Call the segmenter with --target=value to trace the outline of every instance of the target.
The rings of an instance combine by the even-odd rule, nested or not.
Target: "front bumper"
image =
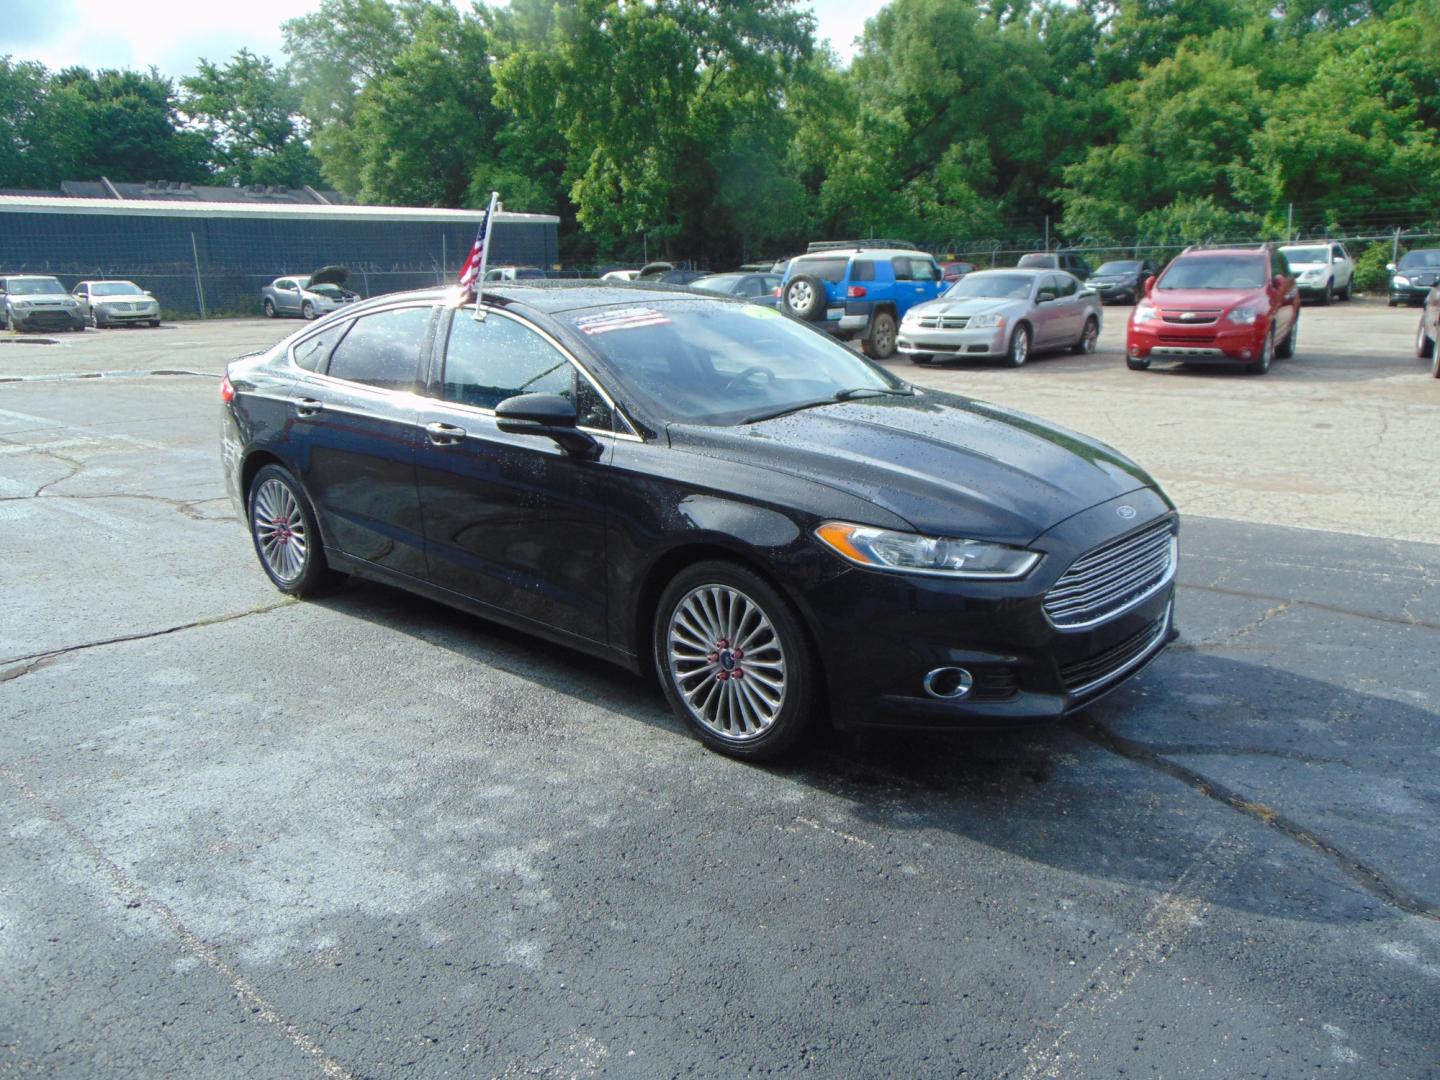
[[[1122,283],[1114,284],[1096,284],[1086,282],[1087,286],[1099,296],[1103,302],[1122,302],[1133,303],[1138,300],[1140,293],[1139,285]]]
[[[1131,323],[1127,331],[1126,351],[1128,356],[1138,359],[1173,359],[1200,362],[1249,364],[1259,362],[1269,325],[1269,320],[1260,320],[1250,326],[1235,326],[1220,322],[1196,325],[1169,323],[1158,319],[1142,324]]]
[[[989,327],[977,329],[954,329],[926,328],[902,323],[897,340],[897,351],[909,355],[961,356],[965,355],[988,356],[1004,355],[1008,349],[1007,327]]]
[[[17,330],[70,330],[82,328],[86,324],[78,308],[73,309],[59,308],[43,308],[39,309],[12,309],[12,327]]]
[[[1412,284],[1408,286],[1396,286],[1392,281],[1389,287],[1389,296],[1392,301],[1416,304],[1423,303],[1432,288],[1431,284]]]
[[[1053,721],[1100,698],[1146,667],[1174,637],[1174,573],[1136,605],[1094,626],[1065,631],[1052,624],[1043,608],[1046,593],[1076,557],[1100,545],[1174,517],[1168,502],[1155,490],[1142,488],[1064,521],[1031,545],[1046,555],[1025,580],[978,583],[853,569],[804,596],[826,666],[831,709],[836,727],[950,730],[1008,729]],[[926,673],[945,667],[962,667],[974,677],[974,687],[963,699],[938,699],[925,691]],[[1115,515],[1119,504],[1137,509],[1138,529]]]
[[[122,309],[112,305],[95,305],[94,310],[97,325],[105,326],[129,323],[149,322],[160,318],[158,303],[138,308],[131,306]]]

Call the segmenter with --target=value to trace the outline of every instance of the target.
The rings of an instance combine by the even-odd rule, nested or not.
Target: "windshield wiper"
[[[914,391],[907,389],[893,388],[859,387],[839,391],[829,397],[789,405],[751,415],[740,421],[741,425],[746,425],[783,416],[810,408],[872,396],[912,396]]]

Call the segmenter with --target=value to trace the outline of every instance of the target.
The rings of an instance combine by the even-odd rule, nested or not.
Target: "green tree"
[[[305,141],[306,124],[299,114],[301,98],[287,75],[267,60],[242,49],[223,67],[202,59],[195,75],[182,79],[181,108],[207,135],[211,149],[211,167],[220,182],[236,185],[258,184],[296,186],[320,183],[319,165]]]
[[[0,57],[0,187],[52,188],[62,179],[63,166],[57,158],[47,99],[49,75],[43,65],[32,62],[13,62],[9,56]]]
[[[209,178],[207,139],[203,133],[183,130],[173,83],[153,68],[148,72],[105,70],[94,72],[74,66],[50,77],[46,104],[47,122],[60,171],[67,177],[90,178],[103,174],[115,180],[138,181],[162,178],[200,183]]]

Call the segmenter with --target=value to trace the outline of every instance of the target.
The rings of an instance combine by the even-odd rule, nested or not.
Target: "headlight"
[[[914,323],[918,321],[920,317],[920,313],[915,309],[911,309],[902,317],[902,324]]]
[[[987,314],[972,317],[967,325],[971,329],[994,328],[1003,328],[1006,323],[1004,315]]]
[[[1158,310],[1151,304],[1147,302],[1142,302],[1135,307],[1132,318],[1135,323],[1143,323],[1151,321],[1158,316]]]
[[[840,522],[827,522],[816,529],[815,535],[825,545],[850,562],[873,569],[928,575],[969,578],[1010,579],[1022,577],[1038,562],[1040,554],[1002,545],[967,539],[932,537]]]
[[[1400,287],[1409,287],[1411,283],[1408,277],[1401,275],[1395,275],[1392,280],[1393,284]]]
[[[1252,307],[1237,307],[1229,311],[1226,315],[1226,320],[1232,324],[1241,325],[1253,325],[1257,320],[1260,314],[1259,309]]]
[[[75,308],[79,306],[76,300],[67,298],[64,302],[64,306],[68,308]]]
[[[21,299],[23,300],[17,300],[13,302],[13,306],[19,308],[27,308],[31,305],[31,301]]]

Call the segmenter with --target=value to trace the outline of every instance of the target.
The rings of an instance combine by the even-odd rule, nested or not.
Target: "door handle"
[[[456,445],[462,442],[466,436],[466,429],[445,423],[435,422],[426,425],[426,432],[428,440],[434,445],[442,447]]]
[[[323,402],[312,398],[301,398],[295,400],[296,409],[298,414],[302,416],[312,416],[320,412],[323,408]]]

